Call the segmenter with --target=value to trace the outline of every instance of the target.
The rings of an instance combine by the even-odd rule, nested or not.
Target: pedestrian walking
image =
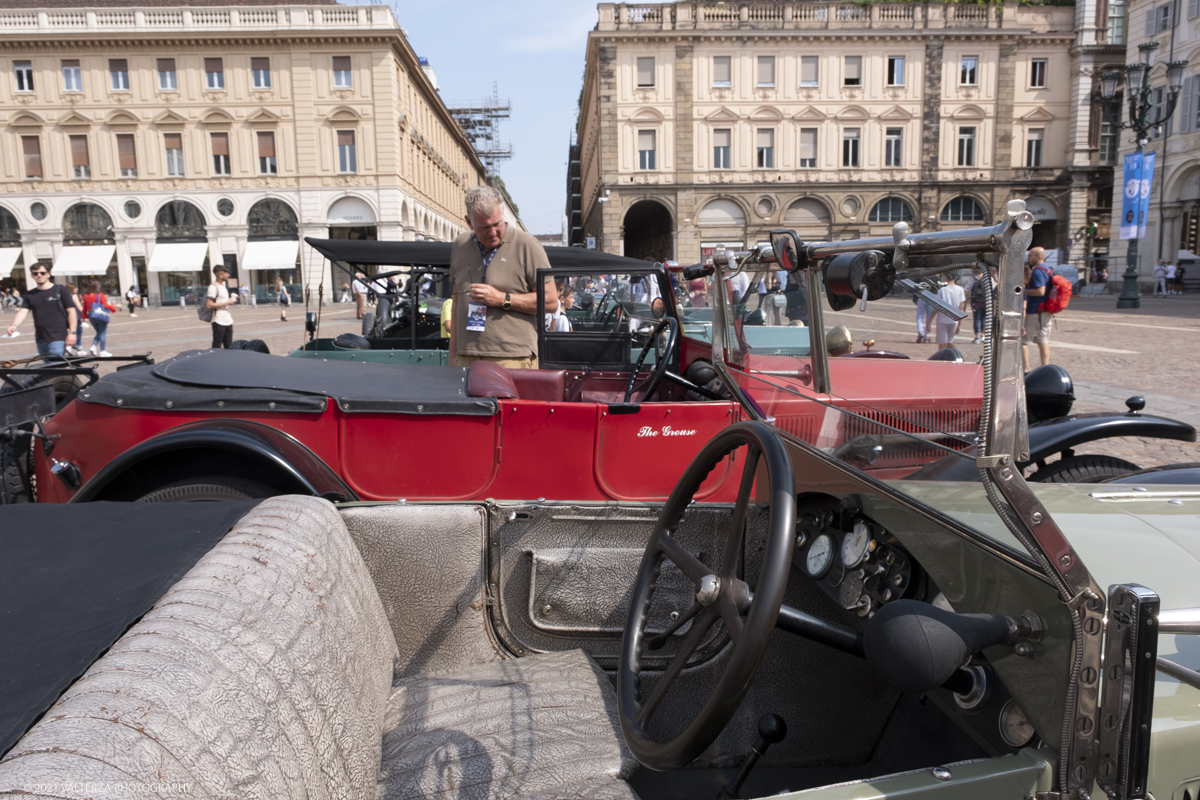
[[[212,313],[212,320],[211,324],[213,333],[212,349],[228,349],[232,343],[233,337],[233,319],[228,307],[237,302],[236,298],[230,297],[226,284],[229,274],[229,270],[221,265],[213,269],[213,282],[208,288],[206,295],[206,306]]]
[[[988,281],[984,281],[982,269],[975,268],[974,273],[975,279],[969,292],[969,299],[973,314],[973,325],[974,335],[973,344],[980,344],[985,333],[986,321],[987,287]],[[995,299],[996,272],[994,268],[988,267],[991,274],[992,295]]]
[[[1022,337],[1022,356],[1024,371],[1029,372],[1029,343],[1037,344],[1042,364],[1047,366],[1050,362],[1050,337],[1054,314],[1045,311],[1042,307],[1052,276],[1051,271],[1043,265],[1046,253],[1042,247],[1035,247],[1030,250],[1027,257],[1026,272],[1028,276],[1025,290],[1026,302],[1024,326]]]
[[[945,349],[950,347],[961,326],[962,322],[939,311],[936,316],[936,341],[940,349]],[[952,272],[946,279],[946,284],[938,290],[938,297],[947,305],[965,312],[966,300],[966,295],[962,287],[957,285],[955,277]]]
[[[366,285],[364,272],[357,271],[352,286],[356,308],[356,318],[361,320],[364,316],[366,311],[367,295],[368,290]]]
[[[914,300],[916,304],[916,314],[917,336],[916,343],[924,343],[930,341],[934,333],[932,328],[933,322],[934,309],[928,305],[924,299],[914,295]]]
[[[343,281],[340,288],[341,290],[340,303],[347,303],[351,302],[349,285],[344,281]]]
[[[77,285],[71,282],[63,284],[70,294],[70,298],[76,309],[78,322],[75,330],[76,338],[76,343],[75,347],[66,346],[65,350],[66,354],[75,356],[82,355],[87,351],[82,347],[83,335],[82,331],[84,326],[88,324],[86,317],[86,310],[82,303],[79,293]]]
[[[1153,275],[1154,281],[1154,287],[1153,296],[1157,296],[1161,294],[1165,297],[1167,293],[1166,284],[1167,270],[1165,260],[1160,259],[1155,266]]]
[[[35,288],[24,293],[21,298],[21,306],[6,333],[11,337],[17,335],[19,326],[29,314],[33,315],[37,352],[43,356],[64,356],[67,347],[76,345],[75,329],[78,322],[78,311],[65,288],[52,283],[50,277],[51,268],[43,264],[35,264],[30,273],[35,282]]]
[[[133,318],[138,316],[136,310],[140,304],[141,297],[135,286],[131,285],[125,295],[127,305],[130,317]]]
[[[250,285],[246,282],[242,282],[238,288],[238,292],[240,300],[240,304],[250,306]]]
[[[106,350],[107,329],[111,313],[115,313],[120,309],[110,304],[98,281],[93,280],[88,283],[88,292],[82,296],[82,305],[94,331],[94,338],[90,350],[91,354],[109,358],[112,354]]]
[[[277,301],[280,307],[280,320],[286,322],[286,311],[290,303],[290,297],[282,280],[278,280],[276,286]]]
[[[1175,285],[1175,294],[1182,295],[1184,291],[1183,287],[1186,269],[1182,266],[1177,266],[1176,270]]]

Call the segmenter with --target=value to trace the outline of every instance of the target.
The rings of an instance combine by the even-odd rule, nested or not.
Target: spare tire
[[[74,374],[65,374],[48,368],[45,374],[28,374],[12,376],[14,380],[20,384],[22,389],[31,388],[35,386],[48,384],[53,387],[55,398],[55,411],[59,410],[68,402],[73,399],[86,382],[82,375]],[[0,381],[0,394],[6,394],[12,392],[19,391],[6,382]]]
[[[367,350],[371,349],[370,341],[365,337],[352,333],[343,333],[334,339],[334,345],[340,348],[358,350]]]
[[[11,441],[0,443],[0,505],[34,502],[30,467],[31,455],[31,437],[27,435],[18,435]]]
[[[234,340],[231,344],[229,349],[244,350],[266,354],[270,354],[269,349],[265,342],[259,339],[253,339],[249,340]]]
[[[370,337],[374,336],[376,324],[376,318],[375,314],[371,312],[363,314],[361,332],[364,337]]]

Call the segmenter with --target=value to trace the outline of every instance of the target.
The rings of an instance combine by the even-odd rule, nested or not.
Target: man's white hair
[[[487,217],[497,208],[503,206],[503,197],[497,189],[491,186],[486,185],[476,187],[467,192],[464,199],[468,216],[472,217],[477,213]]]

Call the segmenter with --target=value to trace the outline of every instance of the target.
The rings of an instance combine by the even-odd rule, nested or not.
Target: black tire
[[[371,312],[366,312],[362,319],[362,327],[361,332],[364,337],[370,338],[374,336],[376,324],[376,318],[375,314]]]
[[[1142,469],[1139,466],[1119,458],[1097,455],[1080,455],[1065,457],[1038,470],[1029,477],[1029,481],[1055,483],[1097,483]]]
[[[263,340],[256,339],[250,340],[234,340],[231,344],[230,349],[244,350],[266,354],[270,354],[269,348]]]
[[[49,371],[46,376],[30,374],[13,376],[15,380],[21,384],[22,388],[31,388],[35,386],[48,384],[53,387],[55,398],[55,411],[60,410],[68,402],[73,399],[86,382],[82,375],[54,373]],[[0,395],[16,391],[8,382],[0,382]]]
[[[141,503],[184,502],[224,502],[271,497],[282,493],[266,485],[246,479],[214,476],[187,479],[169,484],[146,494],[135,501]]]
[[[0,444],[0,504],[30,503],[34,501],[29,469],[30,453],[30,436],[20,435],[12,441]]]

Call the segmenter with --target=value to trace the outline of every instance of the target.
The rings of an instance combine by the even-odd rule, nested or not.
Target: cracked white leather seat
[[[205,798],[531,797],[536,798],[635,798],[623,779],[633,764],[619,736],[614,692],[606,677],[582,651],[477,665],[438,675],[414,675],[397,681],[397,646],[380,597],[342,519],[329,503],[314,498],[284,497],[266,500],[248,514],[77,682],[0,762],[0,796],[127,798],[129,782],[179,784],[178,796]]]

